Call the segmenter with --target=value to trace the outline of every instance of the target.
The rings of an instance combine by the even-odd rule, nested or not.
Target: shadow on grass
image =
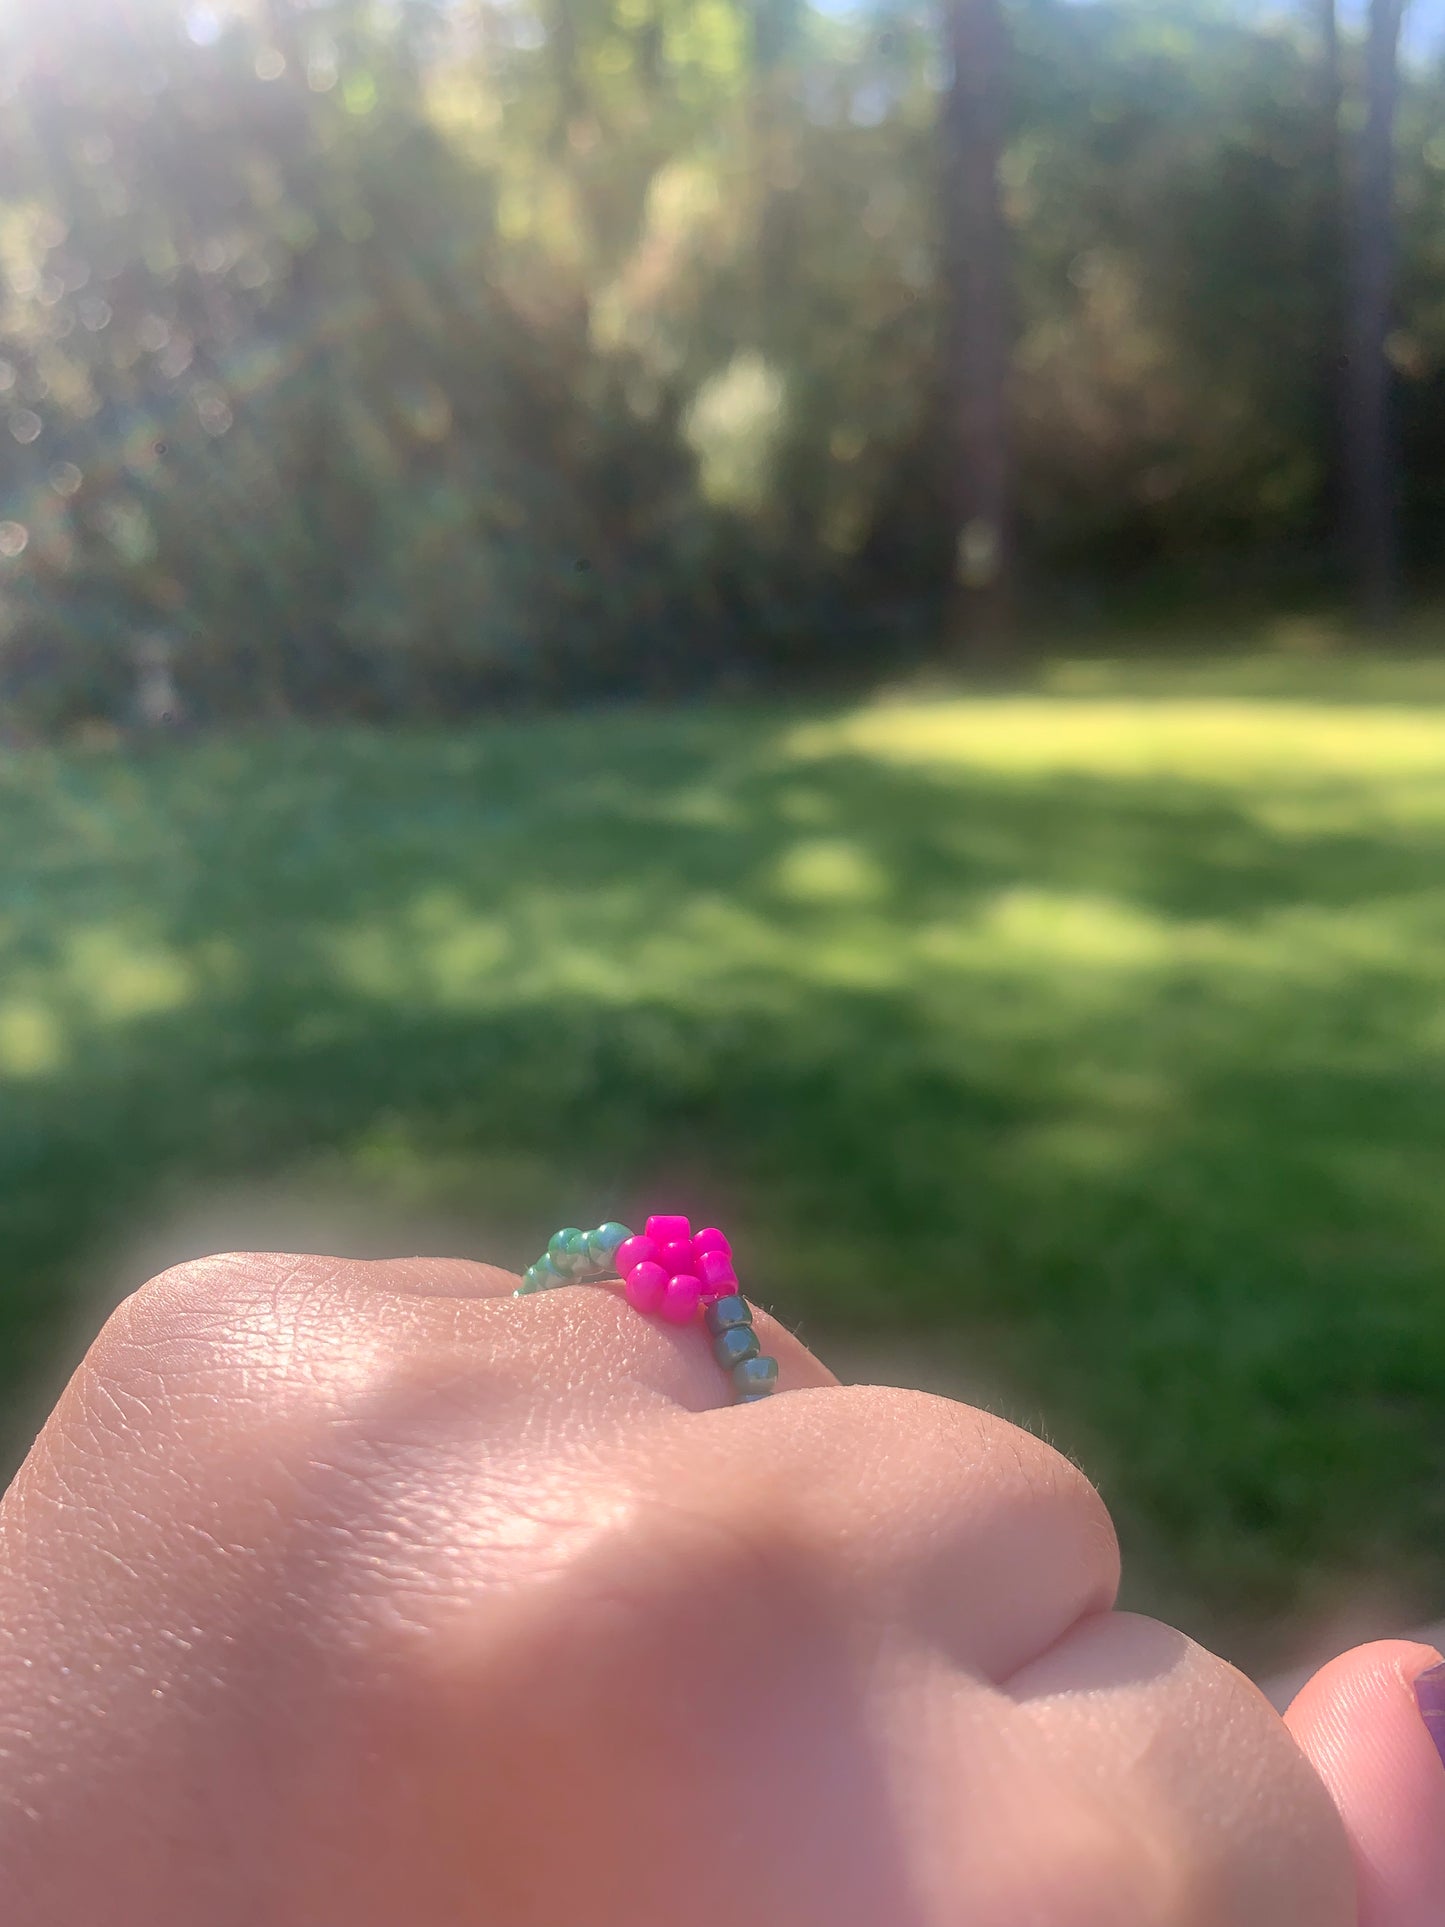
[[[1124,757],[1041,754],[1026,768],[980,751],[870,745],[818,718],[755,713],[548,723],[433,737],[304,737],[194,745],[150,758],[26,756],[5,766],[0,951],[0,1200],[8,1386],[53,1370],[73,1314],[140,1281],[115,1269],[148,1224],[195,1219],[217,1188],[255,1180],[366,1202],[357,1222],[436,1226],[438,1245],[523,1263],[554,1224],[633,1214],[672,1198],[736,1227],[754,1293],[819,1344],[918,1331],[965,1348],[1011,1412],[1078,1456],[1106,1492],[1145,1576],[1137,1593],[1241,1659],[1271,1664],[1288,1643],[1271,1629],[1376,1566],[1427,1613],[1445,1593],[1438,1389],[1445,1369],[1441,948],[1445,935],[1445,751],[1331,763],[1139,772]]]

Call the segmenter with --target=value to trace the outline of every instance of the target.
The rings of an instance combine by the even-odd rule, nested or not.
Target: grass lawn
[[[1445,1603],[1445,667],[1247,664],[1162,670],[1063,667],[1033,696],[545,721],[388,736],[354,733],[10,755],[0,761],[0,1351],[14,1447],[34,1415],[29,1400],[116,1293],[238,1220],[252,1240],[288,1242],[295,1199],[324,1199],[355,1249],[441,1247],[525,1262],[550,1228],[674,1202],[733,1227],[752,1292],[812,1338],[915,1335],[1085,1464],[1117,1511],[1134,1591],[1249,1664],[1285,1656],[1281,1625],[1373,1574],[1427,1616]]]

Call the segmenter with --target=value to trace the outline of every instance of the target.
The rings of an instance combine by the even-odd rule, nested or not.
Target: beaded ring
[[[728,1239],[714,1227],[693,1233],[685,1215],[652,1215],[639,1236],[620,1223],[609,1222],[588,1233],[570,1226],[554,1233],[542,1258],[526,1269],[515,1297],[565,1285],[621,1282],[630,1305],[681,1326],[695,1322],[701,1308],[717,1362],[729,1373],[738,1404],[757,1402],[777,1389],[778,1361],[762,1354],[750,1308],[740,1292]]]

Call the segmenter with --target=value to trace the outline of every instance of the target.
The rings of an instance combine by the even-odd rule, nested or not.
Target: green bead
[[[591,1263],[599,1272],[609,1272],[614,1268],[616,1251],[632,1234],[626,1226],[610,1220],[588,1234],[586,1240],[588,1255]]]
[[[742,1296],[734,1294],[719,1299],[705,1308],[705,1319],[708,1331],[715,1336],[733,1328],[752,1325],[752,1311]]]
[[[724,1330],[713,1339],[713,1351],[718,1363],[725,1368],[730,1370],[745,1361],[757,1356],[760,1350],[758,1335],[752,1327],[739,1325]]]
[[[528,1269],[533,1282],[532,1289],[537,1290],[551,1289],[569,1282],[568,1278],[558,1271],[549,1256],[545,1255]]]
[[[768,1393],[750,1393],[737,1398],[734,1403],[738,1405],[758,1402],[762,1402],[772,1394]]]
[[[546,1255],[555,1270],[565,1279],[570,1278],[585,1267],[586,1257],[585,1233],[575,1227],[568,1227],[554,1233],[549,1242]]]
[[[774,1390],[778,1376],[778,1363],[774,1358],[763,1356],[754,1356],[743,1359],[732,1368],[733,1382],[739,1393],[767,1395]]]

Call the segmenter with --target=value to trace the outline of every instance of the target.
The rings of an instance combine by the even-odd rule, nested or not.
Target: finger
[[[683,1328],[637,1314],[615,1286],[568,1286],[516,1300],[516,1274],[463,1260],[420,1258],[374,1261],[279,1253],[229,1253],[188,1264],[153,1280],[120,1306],[95,1354],[106,1371],[138,1350],[148,1367],[165,1361],[172,1382],[184,1387],[195,1374],[223,1373],[236,1396],[237,1367],[246,1367],[245,1382],[273,1392],[280,1376],[305,1390],[322,1380],[344,1392],[347,1383],[372,1382],[378,1369],[417,1370],[452,1381],[469,1375],[494,1416],[507,1404],[565,1396],[582,1421],[626,1405],[669,1403],[704,1411],[731,1402],[727,1376],[714,1360],[702,1323]],[[778,1358],[783,1389],[836,1385],[835,1376],[780,1323],[755,1309],[761,1348]]]
[[[465,1260],[418,1257],[383,1261],[354,1261],[354,1282],[363,1292],[463,1299],[510,1299],[520,1281],[518,1276],[499,1267]],[[836,1376],[788,1328],[758,1306],[752,1306],[762,1352],[779,1360],[781,1389],[838,1385]],[[655,1319],[644,1321],[661,1340],[647,1348],[647,1355],[657,1366],[666,1365],[661,1377],[678,1393],[685,1393],[674,1368],[680,1362],[676,1342],[696,1348],[697,1332],[689,1327],[681,1333]],[[713,1366],[707,1373],[687,1372],[685,1402],[705,1408],[726,1402],[726,1386]],[[620,1289],[612,1284],[556,1288],[548,1297],[562,1293],[570,1312],[579,1309],[578,1293],[604,1293],[620,1303]],[[581,1316],[608,1319],[612,1314],[595,1313],[595,1305]],[[634,1320],[639,1316],[628,1308],[626,1315]],[[276,1261],[268,1258],[255,1261],[268,1264]]]
[[[631,1429],[621,1448],[632,1455],[629,1484],[664,1499],[674,1484],[688,1492],[691,1511],[708,1515],[734,1539],[752,1542],[756,1513],[765,1517],[767,1532],[826,1561],[842,1595],[868,1601],[868,1617],[905,1623],[917,1638],[977,1680],[1001,1680],[1051,1645],[1080,1617],[1110,1608],[1119,1582],[1119,1550],[1111,1519],[1098,1492],[1074,1465],[1037,1437],[995,1416],[941,1396],[889,1387],[848,1386],[801,1390],[750,1408],[701,1412],[685,1430],[669,1429],[667,1459],[659,1461],[646,1426]]]
[[[495,1298],[512,1297],[520,1279],[502,1267],[463,1259],[416,1256],[389,1260],[354,1261],[359,1278],[368,1279],[378,1288],[396,1294],[426,1297]]]
[[[346,1505],[360,1516],[382,1511],[407,1544],[402,1512],[421,1552],[450,1557],[467,1537],[460,1522],[476,1513],[478,1481],[495,1485],[484,1510],[497,1511],[501,1486],[526,1490],[538,1458],[586,1460],[643,1430],[637,1421],[685,1410],[742,1424],[764,1407],[729,1409],[731,1389],[700,1328],[685,1331],[639,1315],[617,1293],[573,1288],[517,1300],[509,1273],[452,1262],[375,1263],[283,1254],[230,1254],[178,1268],[124,1300],[84,1359],[3,1501],[3,1513],[21,1550],[34,1541],[41,1563],[75,1561],[88,1575],[73,1593],[115,1619],[144,1608],[150,1559],[173,1572],[190,1560],[199,1591],[246,1583],[243,1567],[278,1535],[278,1524],[313,1502],[288,1469],[302,1463],[347,1485]],[[760,1332],[781,1358],[784,1385],[831,1386],[831,1375],[781,1329],[764,1320]],[[97,1584],[93,1535],[53,1532],[54,1519],[103,1518],[107,1540],[129,1534],[133,1558],[103,1561]],[[22,1558],[0,1577],[0,1610],[7,1578],[23,1585]],[[563,1510],[575,1501],[563,1480],[556,1495]],[[227,1541],[253,1555],[223,1557]],[[397,1463],[412,1469],[398,1485]]]
[[[1142,1863],[1177,1884],[1182,1867],[1192,1867],[1201,1892],[1197,1911],[1154,1900],[1100,1912],[1099,1919],[1257,1923],[1260,1927],[1337,1927],[1354,1920],[1348,1849],[1329,1799],[1261,1693],[1231,1666],[1173,1629],[1130,1612],[1114,1612],[1083,1619],[1057,1645],[1008,1681],[1006,1691],[1023,1712],[1040,1722],[1055,1760],[1069,1761],[1116,1825],[1152,1841],[1158,1850]]]
[[[723,1484],[741,1462],[779,1488],[776,1512],[797,1496],[803,1536],[824,1532],[877,1583],[880,1565],[893,1574],[894,1608],[982,1677],[1002,1677],[1044,1648],[1080,1616],[1110,1606],[1118,1584],[1118,1544],[1101,1498],[1074,1465],[1030,1433],[956,1401],[889,1388],[840,1387],[825,1365],[767,1313],[754,1312],[762,1347],[780,1360],[779,1397],[738,1409],[702,1331],[639,1315],[616,1289],[566,1286],[519,1299],[493,1295],[509,1276],[481,1268],[249,1254],[215,1258],[154,1281],[81,1377],[103,1428],[140,1385],[163,1384],[170,1409],[190,1408],[189,1433],[255,1441],[244,1403],[254,1395],[266,1431],[314,1426],[319,1400],[328,1454],[339,1411],[351,1441],[367,1439],[366,1466],[405,1439],[427,1435],[427,1513],[435,1532],[459,1541],[481,1462],[504,1449],[522,1478],[535,1443],[552,1459],[636,1452],[642,1467],[655,1465],[650,1421],[666,1424],[680,1406],[699,1416],[694,1445],[669,1433],[668,1453],[712,1458]],[[440,1456],[450,1465],[456,1516],[442,1533],[446,1515]],[[439,1297],[427,1288],[433,1278],[450,1287]]]
[[[130,1896],[152,1892],[155,1812],[181,1835],[226,1836],[210,1858],[222,1883],[253,1839],[275,1833],[283,1760],[258,1773],[248,1744],[215,1755],[216,1706],[271,1732],[276,1702],[330,1705],[397,1659],[396,1629],[432,1609],[468,1623],[532,1572],[564,1570],[625,1507],[609,1457],[646,1429],[628,1421],[646,1411],[671,1433],[728,1421],[739,1438],[767,1405],[729,1409],[730,1387],[701,1330],[663,1326],[606,1289],[568,1289],[517,1300],[511,1275],[454,1261],[377,1264],[310,1256],[240,1253],[180,1268],[124,1300],[71,1382],[0,1508],[0,1756],[21,1798],[0,1809],[0,1917],[68,1920],[59,1908],[19,1914],[13,1895],[102,1878]],[[782,1360],[783,1384],[831,1385],[831,1375],[784,1331],[760,1316],[760,1335]],[[105,1727],[105,1746],[84,1741],[84,1721]],[[204,1904],[186,1918],[220,1919],[222,1907]],[[85,1841],[83,1856],[59,1853],[64,1840]]]
[[[1418,1709],[1413,1682],[1423,1670],[1440,1662],[1440,1654],[1424,1644],[1400,1640],[1377,1642],[1354,1649],[1322,1668],[1295,1697],[1284,1719],[1333,1796],[1351,1842],[1358,1883],[1359,1927],[1437,1927],[1445,1917],[1445,1770]]]
[[[684,1407],[700,1413],[733,1404],[733,1389],[727,1373],[713,1356],[712,1340],[700,1318],[683,1328],[633,1310],[618,1286],[579,1285],[554,1288],[517,1301],[517,1317],[508,1336],[511,1342],[531,1346],[537,1359],[548,1361],[548,1374],[567,1385],[579,1417],[584,1406],[617,1412],[622,1408]],[[752,1310],[761,1351],[779,1361],[779,1392],[837,1386],[836,1376],[782,1324],[757,1307]]]

